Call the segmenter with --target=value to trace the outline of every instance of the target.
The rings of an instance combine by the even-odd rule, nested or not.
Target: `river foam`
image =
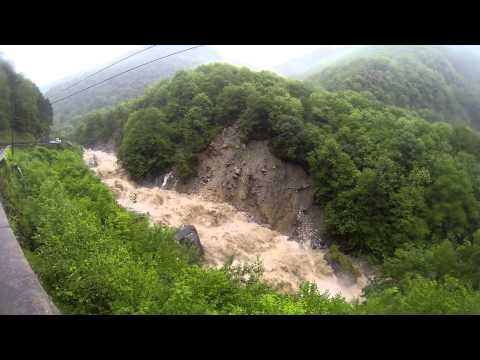
[[[283,284],[285,291],[295,291],[303,281],[315,282],[322,292],[327,290],[331,295],[339,293],[348,300],[360,297],[362,288],[366,282],[364,275],[353,285],[345,285],[336,277],[326,260],[324,250],[313,250],[310,246],[291,240],[284,235],[253,222],[247,214],[239,211],[229,204],[207,201],[196,195],[188,195],[156,187],[142,187],[129,180],[124,170],[119,166],[115,154],[97,150],[85,149],[84,160],[102,180],[115,194],[120,205],[130,210],[148,215],[152,222],[177,227],[183,224],[190,224],[196,227],[205,251],[204,261],[206,266],[221,267],[232,255],[235,263],[254,263],[258,256],[264,265],[264,280],[277,284]]]

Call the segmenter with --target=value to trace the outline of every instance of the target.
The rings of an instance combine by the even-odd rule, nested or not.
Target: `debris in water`
[[[137,194],[135,192],[131,192],[133,193],[130,193],[129,197],[131,202],[134,203],[136,203],[137,199]]]

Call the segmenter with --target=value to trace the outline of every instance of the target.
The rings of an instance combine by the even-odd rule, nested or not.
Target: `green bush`
[[[349,257],[342,253],[339,248],[337,244],[332,244],[334,245],[330,246],[328,256],[331,262],[338,264],[343,271],[352,276],[356,279],[361,276],[360,272],[353,264]]]
[[[17,236],[25,247],[27,256],[46,289],[63,313],[78,314],[265,314],[269,313],[290,314],[349,312],[351,308],[343,299],[330,297],[313,291],[295,296],[278,293],[262,281],[262,264],[255,264],[235,267],[227,264],[222,269],[205,269],[199,266],[198,253],[176,243],[173,229],[161,226],[150,226],[147,218],[129,213],[118,205],[112,194],[83,162],[80,153],[73,150],[54,150],[38,147],[30,150],[16,150],[14,160],[8,152],[5,165],[0,168],[0,188],[7,213]],[[16,170],[18,165],[23,176]]]
[[[448,277],[440,281],[426,279],[420,276],[415,276],[406,280],[402,287],[390,287],[384,290],[370,293],[365,304],[361,305],[358,309],[359,314],[376,314],[380,315],[384,314],[403,315],[443,315],[447,314],[468,315],[476,315],[480,314],[480,294],[473,291],[456,278]]]

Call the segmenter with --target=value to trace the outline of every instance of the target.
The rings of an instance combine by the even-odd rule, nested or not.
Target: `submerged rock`
[[[182,225],[178,230],[175,235],[175,239],[180,243],[190,246],[192,246],[198,249],[200,255],[203,256],[204,250],[199,237],[198,233],[196,229],[193,225]]]
[[[98,163],[95,155],[94,155],[89,159],[88,164],[88,166],[91,168],[97,167],[98,165]]]
[[[241,169],[237,167],[234,169],[234,175],[232,175],[236,178],[238,178],[241,174]]]

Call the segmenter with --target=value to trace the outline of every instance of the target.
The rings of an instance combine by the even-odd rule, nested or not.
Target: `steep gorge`
[[[238,125],[227,128],[213,140],[206,151],[199,155],[199,165],[197,171],[197,175],[186,182],[175,181],[175,176],[171,176],[166,185],[168,189],[173,189],[179,192],[198,194],[210,201],[230,203],[237,208],[250,214],[255,221],[304,242],[312,241],[315,247],[323,247],[323,215],[321,209],[313,204],[313,190],[310,178],[300,166],[280,160],[270,152],[267,141],[253,141],[247,144],[242,144]],[[300,231],[308,225],[319,230],[308,234]],[[160,177],[155,184],[159,185],[164,177]]]
[[[126,208],[139,213],[147,214],[153,222],[178,227],[183,224],[191,224],[196,227],[205,250],[204,262],[206,266],[221,267],[232,255],[235,263],[252,263],[261,258],[264,268],[264,279],[278,285],[286,292],[295,291],[303,281],[315,282],[322,291],[328,291],[333,294],[340,293],[349,300],[360,297],[362,288],[368,279],[363,274],[355,284],[339,279],[325,259],[325,250],[313,250],[310,244],[293,240],[293,235],[289,237],[284,230],[294,231],[297,214],[291,212],[291,206],[301,206],[308,204],[307,195],[290,196],[290,208],[281,211],[289,214],[288,220],[282,219],[281,212],[273,210],[269,213],[264,206],[254,206],[255,202],[241,209],[226,203],[221,200],[228,192],[218,192],[216,199],[213,191],[194,186],[200,178],[190,184],[176,186],[191,194],[161,188],[163,181],[157,186],[142,186],[129,181],[124,171],[119,167],[115,154],[97,150],[85,150],[84,159],[109,188],[115,193],[120,204]],[[274,228],[283,230],[274,230],[258,224],[256,219],[262,215],[266,221],[273,220]],[[234,198],[241,199],[240,193],[232,192]],[[275,193],[266,192],[269,197],[275,197]],[[176,181],[170,180],[165,182],[167,186]],[[255,166],[262,165],[259,159]],[[278,197],[277,202],[286,200]],[[219,161],[212,156],[211,161]],[[209,166],[208,161],[201,166]],[[250,167],[255,165],[249,162]]]

